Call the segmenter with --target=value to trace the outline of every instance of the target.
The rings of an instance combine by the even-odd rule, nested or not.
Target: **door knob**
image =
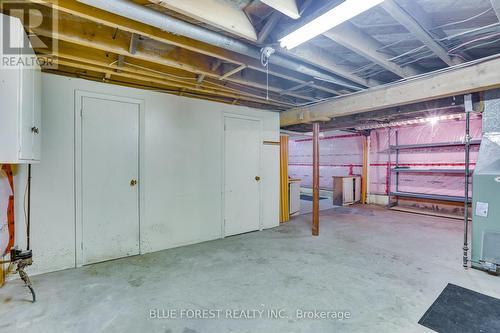
[[[39,128],[37,127],[32,127],[31,130],[34,134],[39,134]]]
[[[261,178],[258,176],[256,176],[255,179],[256,181],[260,181]]]
[[[133,179],[130,181],[130,186],[134,186],[137,185],[138,181],[137,183],[137,180]]]

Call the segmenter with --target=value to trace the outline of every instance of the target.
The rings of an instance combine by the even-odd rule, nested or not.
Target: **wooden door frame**
[[[145,190],[145,186],[144,182],[145,178],[144,170],[145,162],[145,105],[144,100],[82,90],[75,90],[74,121],[75,126],[74,149],[75,147],[74,164],[75,225],[75,267],[79,267],[84,265],[83,237],[83,221],[82,188],[82,119],[81,114],[83,106],[83,97],[133,104],[139,105],[139,119],[138,154],[139,158],[138,165],[138,201],[139,245],[139,254],[142,254],[141,247],[141,221],[144,221],[145,211],[144,212]]]
[[[221,117],[222,133],[221,139],[222,141],[222,155],[221,159],[222,163],[221,174],[221,199],[222,197],[221,206],[221,238],[225,238],[226,234],[225,221],[226,221],[225,214],[225,185],[226,181],[225,162],[226,141],[225,138],[225,122],[226,118],[232,118],[255,121],[259,122],[259,174],[262,174],[263,169],[262,162],[263,130],[263,120],[259,118],[234,113],[230,113],[224,112]],[[263,223],[262,182],[259,182],[259,231],[263,231]]]

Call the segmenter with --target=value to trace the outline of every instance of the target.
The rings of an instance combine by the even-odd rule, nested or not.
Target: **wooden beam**
[[[205,75],[203,74],[199,74],[196,79],[197,85],[198,86],[200,86],[205,78]]]
[[[119,56],[118,54],[117,66],[119,67],[123,67],[125,62],[125,56],[121,54]]]
[[[281,113],[281,126],[285,126],[316,121],[329,118],[361,113],[409,104],[492,89],[500,87],[500,59],[497,55],[474,63],[462,65],[433,73],[426,74],[409,80],[405,80],[385,86],[373,88],[365,91],[335,98],[329,101],[306,107],[293,109]]]
[[[253,41],[257,41],[257,35],[253,26],[249,19],[246,15],[243,10],[224,1],[212,0],[148,0],[152,3],[156,4],[197,20],[244,38]]]
[[[249,90],[245,87],[240,86],[236,86],[231,82],[225,84],[214,78],[209,77],[204,79],[203,84],[198,83],[199,78],[190,73],[170,68],[166,68],[161,66],[137,59],[128,59],[124,63],[123,67],[119,67],[116,61],[111,62],[109,53],[79,45],[75,45],[67,42],[59,41],[59,49],[54,55],[65,60],[70,60],[75,63],[81,63],[116,71],[118,70],[146,78],[153,78],[168,82],[171,85],[207,93],[219,93],[224,96],[231,97],[247,96],[250,99],[256,99],[261,101],[267,103],[267,96],[265,92],[260,90]],[[281,107],[285,106],[289,107],[294,105],[288,99],[279,99],[279,94],[270,94],[269,104]],[[49,51],[43,49],[37,50],[40,53],[45,53]]]
[[[106,81],[106,83],[152,91],[178,95],[180,91],[178,87],[172,87],[156,85],[152,85],[142,81],[130,79],[118,78],[112,78]],[[237,104],[255,108],[276,111],[276,107],[268,104],[262,104],[255,101],[250,101],[231,99],[215,96],[207,95],[185,91],[184,93],[187,97],[200,99],[229,104],[233,104],[235,100]],[[59,75],[79,78],[98,82],[102,82],[102,78],[98,76],[92,75],[87,71],[76,68],[64,66],[60,65],[57,71],[50,68],[44,69],[43,72]]]
[[[313,81],[311,81],[309,82],[300,84],[287,89],[280,92],[278,93],[281,95],[306,87],[307,87],[313,84]]]
[[[38,35],[50,38],[55,38],[61,41],[128,57],[190,72],[199,75],[203,75],[214,78],[221,78],[220,74],[212,69],[210,63],[204,56],[185,49],[174,48],[175,52],[159,52],[155,49],[143,44],[137,46],[135,54],[129,54],[129,36],[124,31],[113,36],[114,30],[107,27],[101,27],[98,32],[91,26],[84,25],[80,27],[71,23],[70,21],[60,20],[59,29],[55,34],[50,30],[42,27],[34,29]],[[233,80],[233,82],[257,89],[264,89],[262,83],[249,81]],[[294,93],[292,97],[298,97],[305,101],[311,101],[310,97],[304,96]],[[281,91],[284,87],[276,87],[275,91]],[[287,105],[293,106],[293,103],[286,102]],[[87,33],[82,34],[82,30]],[[244,91],[244,87],[240,88]]]
[[[314,122],[313,125],[313,188],[313,202],[312,225],[312,236],[319,236],[319,193],[320,189],[319,186],[320,158],[319,145],[320,143],[319,138],[320,126],[319,122]]]
[[[356,53],[362,56],[389,71],[403,78],[414,76],[419,74],[421,72],[409,66],[402,67],[393,62],[389,61],[390,56],[379,52],[378,50],[382,48],[384,45],[362,31],[351,23],[347,22],[323,34],[325,36]]]
[[[137,46],[139,41],[139,35],[135,33],[131,33],[131,36],[129,48],[129,53],[133,55],[134,54],[135,54],[137,50]]]
[[[235,68],[231,70],[230,70],[224,74],[218,79],[223,80],[224,80],[229,77],[230,77],[235,74],[241,71],[246,68],[246,65],[240,65]]]
[[[98,30],[91,25],[77,24],[68,20],[59,20],[59,27],[57,33],[42,27],[33,28],[33,31],[38,35],[56,39],[75,44],[97,49],[116,54],[119,54],[157,63],[171,67],[189,71],[193,73],[202,73],[214,77],[219,77],[219,75],[211,70],[206,57],[191,51],[184,49],[170,47],[170,50],[176,52],[168,52],[168,47],[162,50],[147,48],[139,44],[136,53],[132,55],[129,52],[130,37],[128,33],[119,33],[115,35],[113,29],[106,27],[102,27]]]
[[[148,25],[83,4],[73,1],[44,0],[43,4],[53,7],[62,13],[68,14],[123,31],[135,33],[159,42],[175,46],[198,53],[236,64],[245,64],[251,69],[262,72],[266,71],[258,60],[208,44],[201,42],[182,36],[173,34]],[[269,70],[269,74],[283,79],[298,83],[308,82],[310,78],[292,69],[279,68],[276,66],[270,66]],[[329,85],[315,83],[314,87],[319,90],[337,95],[341,94]],[[29,0],[31,1],[38,2],[38,0]]]
[[[232,98],[236,97],[240,100],[269,102],[263,97],[256,96],[254,97],[248,97],[243,94],[233,93],[228,93],[214,89],[208,88],[199,88],[186,85],[182,86],[177,82],[173,82],[166,79],[158,79],[142,75],[132,74],[124,71],[116,72],[112,69],[100,67],[83,63],[61,59],[55,59],[54,62],[61,65],[96,72],[103,73],[108,80],[112,75],[116,77],[121,77],[138,80],[153,85],[167,86],[177,88],[186,91],[188,90],[192,92],[203,92],[207,94]],[[282,107],[287,105],[284,103],[277,103],[271,100],[271,103],[266,103]]]
[[[500,21],[500,0],[490,0],[492,6],[494,10],[499,21]]]
[[[278,11],[293,19],[297,19],[300,18],[299,10],[296,3],[296,0],[260,0],[264,3]]]
[[[282,15],[278,12],[273,12],[269,18],[267,20],[265,24],[259,32],[258,36],[257,43],[260,44],[264,43],[267,39],[269,35],[276,26],[280,20]]]
[[[457,58],[452,58],[448,53],[443,46],[436,42],[426,29],[424,29],[421,25],[413,16],[408,13],[394,0],[385,0],[381,5],[384,10],[388,12],[391,16],[403,26],[444,62],[449,66],[452,66],[464,62]]]
[[[275,93],[292,97],[310,102],[315,102],[320,99],[312,95],[293,91],[289,91],[282,93],[283,89],[282,85],[278,85],[276,78],[270,77],[267,83],[264,74],[253,71],[244,70],[229,77],[225,80],[231,82],[246,85],[250,82],[252,82],[252,86],[257,88]]]
[[[335,74],[351,81],[363,87],[371,87],[382,84],[384,83],[376,80],[368,80],[352,73],[353,69],[347,66],[342,65],[335,61],[335,55],[322,48],[313,45],[310,43],[305,46],[299,46],[291,50],[287,50],[286,53],[296,58],[317,66],[331,73]]]

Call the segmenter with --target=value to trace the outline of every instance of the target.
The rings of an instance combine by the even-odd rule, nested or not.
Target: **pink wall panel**
[[[362,137],[356,134],[328,136],[320,140],[320,187],[327,189],[332,189],[332,176],[356,174],[361,174],[362,158]],[[465,134],[465,120],[444,120],[434,125],[428,122],[420,124],[395,127],[391,129],[391,145],[395,144],[396,131],[398,131],[399,145],[447,142],[463,142]],[[423,148],[401,151],[399,158],[399,165],[416,168],[452,168],[463,169],[465,161],[463,146],[443,148]],[[400,174],[399,191],[453,195],[463,195],[464,180],[462,175],[428,174]],[[388,190],[388,128],[372,130],[370,137],[370,176],[369,193],[376,194],[386,194]],[[302,179],[302,186],[311,187],[312,158],[311,154],[312,146],[312,139],[294,140],[290,139],[290,151],[289,172],[291,177]],[[471,122],[471,135],[473,139],[481,139],[481,118],[473,118]],[[471,168],[474,168],[479,146],[473,146],[471,150]],[[394,168],[395,156],[393,151],[390,166]]]
[[[328,136],[320,139],[320,188],[332,189],[332,177],[335,176],[355,174],[361,174],[362,158],[362,136],[355,134],[347,134],[343,135],[338,135]],[[308,187],[312,187],[312,139],[304,139],[300,140],[290,140],[289,153],[289,173],[290,177],[302,179],[302,186]]]

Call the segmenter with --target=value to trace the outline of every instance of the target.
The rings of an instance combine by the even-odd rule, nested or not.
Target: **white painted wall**
[[[42,145],[42,163],[33,167],[31,241],[34,254],[34,264],[31,270],[32,274],[75,267],[75,199],[74,176],[74,102],[75,89],[140,99],[145,101],[145,158],[142,182],[144,193],[143,219],[141,223],[141,252],[145,253],[220,238],[222,218],[221,199],[222,181],[223,114],[228,113],[254,116],[263,120],[263,140],[279,142],[279,117],[277,113],[181,97],[48,74],[43,74]],[[265,228],[279,226],[279,146],[263,145],[262,199],[263,223]],[[22,193],[25,177],[23,168],[17,178],[17,244],[24,247],[25,231],[22,207]]]

